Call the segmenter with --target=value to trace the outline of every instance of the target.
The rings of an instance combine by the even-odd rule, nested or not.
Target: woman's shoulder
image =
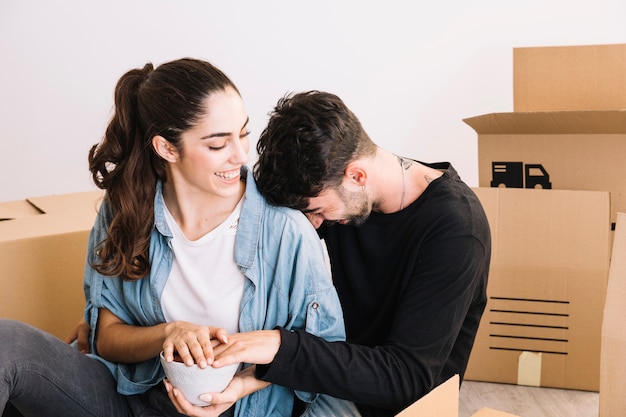
[[[293,224],[299,228],[306,226],[312,228],[312,226],[304,214],[298,210],[282,206],[271,205],[258,190],[253,176],[248,167],[246,167],[242,169],[242,176],[246,182],[246,190],[244,204],[244,209],[252,212],[258,210],[259,215],[268,220],[278,223]]]
[[[276,206],[266,203],[266,207],[265,218],[273,222],[284,224],[288,227],[291,226],[301,231],[305,231],[308,229],[315,231],[312,225],[306,217],[301,211],[282,206]]]

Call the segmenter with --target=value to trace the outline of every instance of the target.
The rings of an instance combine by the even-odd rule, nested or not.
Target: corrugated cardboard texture
[[[64,339],[82,316],[84,308],[84,297],[82,288],[88,233],[94,221],[102,193],[97,191],[35,198],[16,202],[0,203],[0,211],[5,219],[0,222],[0,317],[20,320],[45,330]]]
[[[601,369],[599,403],[599,417],[623,417],[626,412],[626,394],[625,390],[626,380],[626,214],[618,213],[608,283],[602,331],[601,354]]]
[[[552,189],[610,191],[612,204],[611,221],[614,223],[617,211],[626,211],[626,164],[623,159],[626,154],[626,111],[580,111],[574,112],[502,113],[487,114],[463,120],[478,132],[478,149],[479,187],[490,187],[497,177],[496,163],[540,164],[548,175]],[[525,180],[521,165],[513,167],[519,175],[519,181]]]
[[[398,414],[397,417],[458,417],[459,403],[459,376],[455,375],[435,389]]]
[[[484,207],[492,230],[492,258],[488,288],[488,304],[481,323],[465,379],[517,384],[524,352],[541,353],[539,382],[540,386],[598,391],[599,387],[600,347],[603,302],[605,298],[609,264],[609,192],[559,190],[485,188],[474,188]],[[534,370],[529,368],[528,373],[535,379]]]
[[[603,110],[626,109],[626,44],[604,45],[514,48],[513,54],[514,68],[513,72],[514,84],[514,112],[539,111],[586,110]]]

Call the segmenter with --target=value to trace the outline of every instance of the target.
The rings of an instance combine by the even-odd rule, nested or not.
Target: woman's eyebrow
[[[227,137],[232,135],[232,133],[228,132],[218,132],[205,136],[201,137],[200,139],[202,140],[214,138],[219,137]],[[248,125],[249,121],[249,117],[247,117],[245,122],[242,127],[242,129],[246,127]]]

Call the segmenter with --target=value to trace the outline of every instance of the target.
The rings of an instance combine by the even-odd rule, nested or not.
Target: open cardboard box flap
[[[513,49],[513,59],[514,109],[516,112],[531,111],[590,110],[609,110],[626,108],[626,55],[626,44],[609,44],[601,45],[522,47]]]
[[[428,416],[447,417],[457,417],[459,406],[459,376],[455,375],[429,393],[395,416],[398,417],[424,417]]]
[[[458,417],[459,407],[459,376],[455,375],[404,410],[395,416],[397,417]],[[482,408],[471,417],[517,417],[517,416],[488,408]]]
[[[518,417],[518,416],[489,408],[485,407],[480,410],[471,416],[474,417]]]
[[[479,134],[493,134],[497,135],[508,134],[611,134],[626,133],[626,110],[598,111],[582,111],[534,112],[511,112],[491,113],[462,119]]]

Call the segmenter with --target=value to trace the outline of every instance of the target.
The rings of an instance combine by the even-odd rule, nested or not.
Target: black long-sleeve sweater
[[[479,200],[448,163],[426,164],[444,171],[444,175],[432,182],[418,199],[404,210],[390,214],[373,213],[363,226],[335,225],[320,229],[329,251],[333,277],[344,311],[348,342],[328,342],[304,332],[282,331],[281,348],[272,364],[257,367],[257,376],[267,381],[307,391],[318,392],[354,401],[363,416],[393,416],[454,374],[464,375],[479,323],[486,304],[486,291],[491,249],[489,225]]]

